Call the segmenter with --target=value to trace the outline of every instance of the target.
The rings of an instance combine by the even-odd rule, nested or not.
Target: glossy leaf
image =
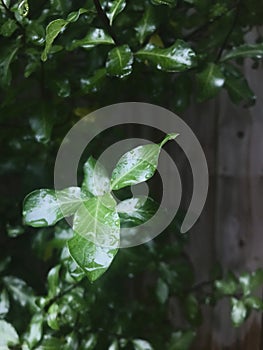
[[[248,309],[255,309],[253,310],[263,311],[263,303],[262,299],[259,298],[255,296],[247,296],[247,297],[243,299],[243,301],[245,305]]]
[[[231,318],[234,326],[237,327],[238,327],[243,324],[246,318],[247,314],[247,310],[245,305],[243,301],[235,298],[231,298],[232,309],[231,312]]]
[[[142,146],[137,147],[126,153],[121,157],[114,169],[112,173],[111,182],[111,187],[114,191],[124,187],[137,184],[147,180],[153,176],[157,168],[159,155],[161,148],[168,140],[172,140],[176,138],[179,134],[168,134],[160,145],[154,144],[150,144]]]
[[[31,226],[36,227],[43,227],[53,225],[60,220],[65,216],[69,216],[74,214],[82,202],[81,192],[80,188],[76,187],[72,187],[59,191],[44,189],[36,190],[30,193],[25,199],[23,205],[23,213],[24,223]]]
[[[72,257],[76,262],[83,270],[86,274],[90,281],[93,282],[101,276],[108,268],[112,262],[118,250],[119,249],[112,249],[107,247],[99,246],[77,234],[68,242],[68,246],[70,253]]]
[[[253,58],[259,58],[259,59],[263,57],[263,43],[259,43],[257,44],[245,44],[235,48],[233,48],[233,50],[225,54],[221,60],[222,61],[231,60],[229,59],[246,58],[248,57]]]
[[[65,346],[65,344],[62,338],[58,338],[48,335],[44,337],[45,338],[41,341],[40,345],[35,348],[37,350],[56,350],[63,349]]]
[[[83,78],[80,80],[81,88],[82,92],[86,94],[93,93],[97,92],[102,85],[103,85],[106,75],[106,70],[105,68],[101,68],[101,69],[96,70],[93,75],[87,78]]]
[[[68,50],[73,50],[79,47],[81,47],[85,49],[90,49],[98,45],[110,45],[114,44],[114,42],[110,35],[106,33],[107,32],[102,29],[98,28],[91,28],[85,37],[81,39],[75,40],[73,40],[71,44],[68,46]]]
[[[40,313],[35,313],[30,322],[29,328],[26,334],[26,341],[30,348],[30,349],[35,347],[37,343],[41,340],[43,332],[43,328],[44,318],[42,314]]]
[[[148,341],[140,339],[136,339],[132,340],[132,345],[133,343],[134,350],[153,350],[153,349],[151,345]]]
[[[20,16],[25,17],[28,15],[29,9],[28,1],[27,0],[23,0],[19,2],[18,8],[18,12]]]
[[[195,65],[195,61],[196,55],[194,51],[182,40],[177,40],[173,45],[167,48],[160,48],[155,46],[151,44],[147,44],[143,49],[139,50],[136,54],[137,59],[141,61],[147,61],[154,65],[157,69],[169,72],[180,72],[189,69]]]
[[[222,280],[218,280],[215,282],[215,286],[217,290],[218,291],[223,295],[231,295],[236,293],[238,289],[238,284],[237,280],[234,275],[230,272],[229,272],[227,276],[223,279]]]
[[[118,343],[119,342],[115,339],[111,344],[108,349],[109,350],[118,350],[119,348]]]
[[[136,35],[141,45],[142,44],[143,44],[147,37],[153,33],[156,30],[158,21],[157,20],[155,13],[152,6],[147,6],[146,10],[143,15],[142,17],[135,27]]]
[[[10,276],[5,276],[3,279],[4,284],[6,288],[13,300],[14,300],[23,307],[24,307],[28,306],[31,310],[36,311],[37,308],[35,302],[35,298],[34,293],[31,287],[28,286],[23,280],[16,277]]]
[[[171,350],[188,350],[190,347],[196,335],[194,331],[188,330],[190,331],[183,332],[179,331],[172,334],[169,344],[168,349]]]
[[[108,18],[111,26],[114,20],[118,15],[119,14],[123,11],[126,5],[126,1],[124,0],[113,0],[113,1],[109,3],[109,10],[107,13]]]
[[[52,298],[59,294],[60,290],[60,273],[61,265],[56,265],[50,270],[47,277],[48,291],[48,297],[51,298]]]
[[[85,162],[83,170],[84,170],[84,181],[83,179],[82,187],[83,191],[87,191],[90,194],[94,196],[98,196],[103,195],[108,192],[110,192],[110,180],[107,173],[106,169],[97,161],[91,156],[90,156],[86,162]]]
[[[11,348],[8,346],[14,346],[19,344],[19,337],[14,327],[9,323],[3,320],[0,320],[0,349],[6,350]]]
[[[251,295],[249,294],[254,291],[262,285],[263,281],[263,270],[261,269],[259,269],[251,273],[242,273],[239,277],[239,282],[241,286],[243,292],[245,296]]]
[[[119,243],[120,229],[120,222],[119,217],[116,210],[116,204],[114,199],[109,193],[103,196],[93,197],[84,202],[80,207],[75,214],[73,222],[73,228],[76,233],[86,239],[97,244],[109,247],[112,249],[118,247]]]
[[[9,86],[11,82],[12,75],[10,67],[11,64],[16,57],[16,55],[19,49],[19,43],[11,43],[11,45],[7,46],[2,50],[1,49],[0,60],[0,86],[5,87]]]
[[[177,0],[151,0],[151,2],[155,5],[169,5],[167,6],[172,7],[176,6],[177,2]]]
[[[47,323],[50,328],[54,330],[59,330],[60,328],[60,326],[58,322],[58,316],[60,309],[58,304],[57,303],[53,303],[49,308],[47,314]]]
[[[121,78],[122,78],[130,74],[131,74],[132,70],[133,59],[133,55],[128,45],[122,45],[122,46],[112,49],[108,54],[108,58],[106,64],[107,74],[111,76],[115,76]]]
[[[199,102],[215,97],[220,90],[224,84],[225,79],[224,76],[221,71],[219,66],[213,63],[209,63],[204,70],[196,75],[197,85],[197,98]]]
[[[119,202],[116,208],[118,212],[121,222],[125,223],[125,226],[129,225],[134,226],[142,224],[148,221],[154,214],[158,208],[158,204],[150,198],[145,196],[136,196],[138,197],[133,197],[129,199]]]
[[[8,313],[10,304],[8,295],[6,290],[4,289],[3,289],[0,295],[0,318],[4,318],[6,315]]]
[[[47,56],[51,49],[53,43],[56,38],[60,33],[64,31],[66,27],[69,23],[77,21],[80,15],[88,11],[84,9],[79,9],[78,11],[70,13],[67,18],[66,20],[62,19],[57,19],[49,23],[46,29],[46,42],[44,50],[41,56],[42,61],[46,61],[47,60]]]
[[[54,122],[52,112],[50,112],[49,106],[42,104],[39,109],[37,113],[32,117],[29,119],[29,123],[31,127],[32,131],[33,130],[36,141],[40,143],[47,144],[50,140]]]

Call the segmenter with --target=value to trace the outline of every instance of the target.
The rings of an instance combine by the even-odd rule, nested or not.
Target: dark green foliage
[[[66,199],[62,214],[54,199],[52,175],[56,152],[65,134],[81,117],[102,106],[125,101],[144,101],[164,106],[176,112],[184,111],[193,99],[201,103],[215,97],[224,88],[233,102],[247,106],[255,103],[255,97],[242,72],[242,64],[248,56],[255,68],[263,55],[262,36],[258,33],[253,44],[247,43],[245,37],[254,27],[262,24],[263,11],[256,1],[157,0],[65,1],[0,0],[0,88],[1,92],[0,139],[1,154],[0,173],[1,178],[0,235],[1,252],[0,267],[0,349],[66,349],[87,350],[148,349],[187,350],[195,337],[196,331],[202,320],[201,304],[209,304],[212,308],[220,298],[230,298],[232,323],[237,327],[244,322],[252,310],[262,310],[262,301],[253,294],[263,282],[261,270],[240,275],[217,273],[210,282],[196,285],[192,266],[184,252],[184,244],[187,240],[178,233],[178,219],[156,240],[139,247],[120,250],[108,272],[92,284],[85,276],[86,272],[92,281],[102,275],[116,254],[115,248],[108,252],[106,265],[90,274],[94,265],[93,255],[95,247],[91,243],[88,257],[78,251],[86,245],[75,241],[85,238],[76,236],[65,222],[61,221],[64,213],[81,215],[78,201],[107,193],[110,184],[102,168],[98,169],[99,176],[104,178],[103,194],[84,176],[83,187],[63,190],[61,196]],[[47,222],[42,222],[43,211],[32,219],[27,211],[22,222],[22,199],[34,190],[41,188],[55,206]],[[159,206],[154,200],[139,198],[134,205],[137,209],[127,214],[120,204],[118,215],[121,225],[134,226],[148,219]],[[179,300],[187,327],[175,331],[167,316],[168,303],[174,298]],[[102,150],[102,138],[98,137],[89,147],[88,154],[97,157]],[[109,133],[103,136],[104,144],[121,139],[124,132],[120,129],[119,134]],[[40,192],[34,192],[26,198],[36,205],[42,202]],[[112,181],[116,190],[124,185],[116,176]],[[91,157],[85,165],[88,172],[95,168]],[[116,211],[104,203],[102,207],[114,217]],[[141,284],[146,275],[149,281],[146,287]],[[125,192],[124,201],[131,197]],[[77,199],[72,206],[72,195]],[[56,224],[50,227],[42,227],[47,224]],[[135,181],[141,178],[137,173]]]

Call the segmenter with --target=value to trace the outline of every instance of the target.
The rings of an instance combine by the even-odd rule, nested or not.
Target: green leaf
[[[262,299],[259,298],[255,296],[249,296],[245,298],[244,297],[243,301],[246,307],[250,309],[258,310],[259,311],[263,311],[263,303]]]
[[[142,44],[143,44],[147,37],[153,33],[156,30],[157,26],[157,16],[156,16],[152,6],[147,6],[146,10],[143,15],[143,16],[140,20],[135,27],[136,35],[141,45]]]
[[[68,245],[69,251],[72,257],[76,262],[83,270],[86,274],[90,281],[93,282],[101,276],[108,268],[112,262],[118,250],[119,249],[112,249],[107,247],[99,246],[77,234],[72,238],[72,239],[68,241]]]
[[[125,225],[136,226],[144,223],[148,221],[155,213],[158,208],[158,204],[150,198],[145,196],[138,196],[136,197],[130,198],[118,203],[117,208],[118,213],[121,220]]]
[[[193,331],[187,331],[185,332],[179,331],[177,332],[172,334],[169,344],[168,349],[171,350],[189,350],[190,347],[196,335],[197,334]]]
[[[25,199],[23,205],[23,212],[24,224],[35,227],[41,227],[53,225],[60,220],[65,216],[69,216],[74,214],[82,202],[81,190],[77,187],[72,187],[59,191],[44,189],[36,190],[30,193]]]
[[[216,289],[222,294],[225,295],[231,295],[236,293],[238,289],[238,283],[235,277],[232,273],[228,273],[228,274],[225,279],[219,280],[216,281],[215,284]]]
[[[35,348],[35,350],[60,350],[64,348],[65,346],[64,341],[60,338],[56,338],[52,336],[48,335],[46,335],[43,340],[42,340],[40,345]]]
[[[19,43],[15,42],[8,46],[6,45],[1,52],[0,57],[0,86],[5,88],[9,86],[11,82],[12,75],[10,67],[11,64],[16,57],[16,55],[19,49]]]
[[[117,77],[122,78],[128,75],[132,72],[133,56],[131,50],[128,45],[122,45],[122,46],[112,49],[108,54],[108,58],[106,64],[106,68],[108,75]]]
[[[15,31],[18,27],[14,19],[10,19],[9,17],[1,26],[0,31],[0,35],[4,36],[5,37],[10,37]]]
[[[224,87],[225,87],[233,103],[238,104],[242,103],[246,106],[249,106],[254,104],[256,100],[256,98],[254,94],[251,90],[243,74],[237,69],[233,66],[232,65],[229,65],[225,66],[225,78],[226,78]]]
[[[201,102],[216,96],[219,91],[224,84],[225,79],[224,76],[221,71],[219,66],[213,63],[208,63],[206,68],[201,72],[196,75],[197,85],[197,96],[198,102]]]
[[[107,13],[108,19],[109,17],[110,25],[111,25],[116,17],[123,11],[126,5],[126,1],[124,0],[113,0],[113,1],[109,3],[109,10]]]
[[[118,344],[118,340],[116,338],[111,344],[108,349],[109,350],[118,350],[119,348]]]
[[[177,2],[177,0],[151,0],[152,4],[157,5],[169,5],[167,6],[172,7],[176,6]]]
[[[110,191],[110,180],[107,173],[105,168],[97,161],[96,161],[91,155],[86,162],[85,162],[83,170],[84,170],[84,181],[83,179],[82,187],[83,191],[87,191],[90,194],[94,196],[98,196],[103,195]]]
[[[47,56],[51,49],[53,43],[56,38],[60,33],[64,31],[66,27],[69,23],[77,21],[80,15],[86,12],[87,12],[87,10],[82,8],[77,11],[69,14],[66,20],[62,19],[57,19],[49,23],[46,29],[46,44],[43,52],[41,56],[42,61],[46,61],[47,60]]]
[[[71,44],[66,48],[69,50],[73,50],[79,47],[81,47],[85,49],[90,49],[98,45],[110,45],[114,44],[114,42],[110,35],[107,34],[103,29],[97,28],[91,28],[85,37],[81,39],[75,40],[73,40]]]
[[[47,314],[47,323],[50,328],[54,330],[59,330],[60,328],[60,326],[58,322],[58,316],[60,309],[59,305],[55,303],[53,303],[49,308]]]
[[[87,78],[81,78],[80,83],[82,92],[88,94],[97,92],[102,85],[105,79],[106,75],[106,70],[105,68],[101,68],[101,69],[96,70],[92,76]]]
[[[8,295],[6,289],[3,289],[0,295],[0,318],[4,318],[8,312],[9,310],[10,304]]]
[[[111,249],[118,247],[119,243],[120,235],[120,222],[119,217],[116,210],[116,204],[114,198],[109,194],[104,194],[106,195],[91,198],[84,202],[80,207],[75,214],[73,222],[73,230],[79,235],[90,241],[101,245],[110,247]]]
[[[132,340],[132,341],[134,348],[134,350],[153,350],[153,349],[149,342],[145,340],[139,339],[136,339]]]
[[[45,104],[41,104],[40,108],[39,109],[33,117],[30,117],[29,122],[30,125],[32,130],[33,130],[36,141],[40,143],[47,144],[50,140],[51,134],[53,127],[54,119],[52,114],[55,112],[49,108],[51,107]]]
[[[60,273],[61,265],[56,265],[49,271],[47,279],[48,289],[48,297],[51,298],[56,297],[54,296],[58,295],[61,290],[60,285]]]
[[[157,282],[156,289],[156,294],[158,301],[162,304],[163,304],[167,301],[169,294],[169,288],[167,284],[162,280],[164,279],[159,278]]]
[[[28,331],[27,332],[25,337],[26,341],[30,348],[31,349],[35,347],[37,343],[41,340],[43,332],[43,328],[44,318],[42,313],[35,313],[30,322]]]
[[[4,350],[6,350],[10,349],[9,346],[14,346],[19,344],[19,337],[14,327],[9,323],[3,320],[0,320],[0,348]]]
[[[31,310],[36,311],[37,307],[35,303],[35,298],[33,290],[21,279],[11,276],[5,276],[3,279],[4,284],[9,293],[13,299],[15,301],[23,307],[28,306]]]
[[[196,326],[200,325],[202,320],[202,316],[199,303],[197,299],[193,294],[190,294],[185,298],[184,303],[184,309],[187,318],[192,325]]]
[[[159,154],[162,146],[169,140],[175,139],[179,134],[169,134],[159,145],[155,144],[150,144],[142,146],[137,147],[126,153],[121,157],[114,169],[112,173],[111,182],[111,187],[114,191],[124,187],[137,184],[143,182],[147,180],[153,176],[156,170],[158,163]]]
[[[221,61],[224,61],[232,59],[243,58],[248,58],[246,57],[255,58],[262,58],[263,56],[263,43],[258,43],[260,44],[245,44],[235,48],[231,51],[227,53],[222,57]]]
[[[247,309],[243,301],[235,298],[231,298],[231,303],[232,307],[231,312],[231,319],[235,327],[238,327],[243,324],[246,318],[247,314]]]
[[[25,17],[28,15],[29,9],[28,1],[27,0],[24,0],[20,1],[20,2],[18,6],[18,12],[20,16]]]
[[[194,51],[185,42],[181,40],[177,40],[173,45],[167,48],[160,48],[155,46],[151,44],[147,44],[144,48],[140,50],[135,54],[137,58],[141,61],[145,61],[146,60],[153,64],[157,69],[169,72],[180,72],[189,69],[195,65],[195,61],[196,55]]]
[[[263,271],[262,269],[258,269],[257,271],[250,273],[244,273],[239,276],[239,282],[243,291],[244,295],[247,296],[252,292],[259,287],[262,287],[263,281]]]

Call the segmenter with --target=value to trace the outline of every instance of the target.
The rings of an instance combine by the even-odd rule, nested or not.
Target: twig
[[[93,0],[93,2],[97,11],[98,15],[103,23],[104,23],[105,28],[113,40],[116,46],[117,44],[118,46],[118,41],[114,32],[110,24],[110,22],[108,18],[101,5],[99,0]]]

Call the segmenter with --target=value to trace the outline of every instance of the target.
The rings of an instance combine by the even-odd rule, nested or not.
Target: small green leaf
[[[221,60],[222,61],[231,60],[229,59],[246,58],[248,57],[253,58],[259,58],[259,59],[263,57],[263,43],[258,43],[260,44],[245,44],[235,48],[231,51],[225,54]]]
[[[102,195],[104,196],[93,197],[84,202],[80,207],[75,214],[73,222],[73,226],[74,232],[88,240],[101,245],[110,247],[111,249],[118,247],[119,243],[120,235],[120,222],[119,217],[116,210],[116,204],[114,198],[109,194]]]
[[[147,37],[153,33],[156,30],[157,26],[157,16],[156,16],[152,6],[147,6],[146,10],[143,15],[143,16],[140,20],[135,27],[136,35],[141,45],[142,44],[143,44]]]
[[[12,76],[10,66],[13,61],[16,57],[17,52],[19,49],[19,43],[15,42],[8,46],[6,45],[4,49],[1,51],[0,58],[0,86],[5,88],[9,86],[11,82]]]
[[[126,153],[121,157],[114,169],[112,173],[111,182],[111,187],[114,191],[124,187],[137,184],[145,181],[151,178],[154,174],[156,170],[158,164],[158,160],[161,148],[168,140],[175,139],[179,134],[170,134],[162,141],[160,145],[154,144],[150,144],[142,146],[137,147]]]
[[[239,276],[239,282],[243,291],[244,295],[247,296],[252,292],[259,287],[261,287],[263,283],[263,270],[261,269],[259,269],[251,273],[244,273]]]
[[[187,331],[185,332],[179,331],[177,332],[172,334],[169,344],[168,349],[171,350],[188,350],[190,347],[193,341],[196,336],[196,333],[193,331]]]
[[[60,273],[61,265],[56,265],[49,271],[47,279],[48,289],[48,297],[51,298],[52,298],[59,294],[60,290]]]
[[[56,338],[52,336],[48,335],[45,335],[43,340],[41,341],[40,345],[35,348],[35,350],[57,350],[64,349],[65,345],[64,340],[61,339],[63,338]]]
[[[35,138],[37,142],[41,143],[46,144],[50,141],[51,134],[53,127],[54,119],[52,118],[53,116],[54,111],[50,109],[50,107],[44,104],[41,104],[35,115],[29,118],[29,123],[34,133]]]
[[[62,19],[57,19],[49,23],[46,29],[46,44],[43,52],[41,56],[42,61],[46,61],[47,60],[47,56],[51,49],[53,43],[56,38],[60,33],[64,31],[66,27],[69,23],[77,21],[80,15],[88,11],[82,8],[77,11],[69,14],[66,20]]]
[[[243,301],[246,307],[250,309],[258,310],[259,311],[263,311],[263,303],[262,299],[259,298],[255,296],[249,296],[245,298],[244,297]]]
[[[184,309],[187,318],[192,325],[196,326],[200,325],[202,320],[202,316],[199,303],[197,299],[193,294],[190,294],[185,298],[184,303]]]
[[[97,28],[91,28],[85,37],[81,39],[75,40],[73,40],[71,44],[66,48],[69,50],[73,50],[79,47],[81,47],[85,49],[90,49],[98,45],[110,45],[114,44],[114,42],[110,35],[107,34],[103,29]]]
[[[151,0],[152,4],[157,5],[169,5],[167,6],[172,7],[176,6],[177,2],[177,0]]]
[[[82,202],[81,190],[77,187],[72,187],[59,191],[44,189],[36,190],[30,193],[25,199],[23,205],[23,212],[24,224],[35,227],[41,227],[53,225],[60,220],[65,216],[69,216],[74,214]]]
[[[91,156],[88,159],[85,163],[83,168],[84,172],[84,181],[83,179],[82,187],[83,191],[87,191],[90,194],[94,196],[98,196],[103,195],[109,192],[110,192],[110,180],[107,173],[105,168],[97,161]]]
[[[5,276],[3,279],[4,284],[9,293],[9,294],[13,299],[15,301],[23,307],[28,306],[31,310],[36,311],[37,308],[35,304],[35,298],[33,290],[22,280],[16,277],[10,276]]]
[[[9,17],[1,26],[0,31],[0,35],[7,37],[10,37],[15,31],[18,27],[14,19],[10,19]]]
[[[158,301],[162,304],[163,304],[167,301],[169,294],[169,288],[167,284],[162,280],[164,279],[159,278],[157,282],[156,289],[156,294]]]
[[[138,196],[136,197],[130,198],[118,203],[117,208],[118,213],[121,220],[125,225],[136,226],[144,223],[148,221],[155,213],[158,208],[158,204],[150,198],[145,196]]]
[[[27,344],[29,345],[30,349],[34,348],[37,343],[41,340],[43,332],[43,328],[44,318],[42,314],[43,313],[36,313],[32,318],[29,325],[29,328],[25,336]]]
[[[20,1],[20,2],[18,6],[18,13],[21,15],[19,16],[26,17],[28,15],[29,9],[28,1],[27,0],[24,0]]]
[[[238,283],[235,277],[232,273],[229,272],[225,279],[219,280],[216,281],[215,284],[216,289],[222,294],[225,295],[231,295],[236,293],[238,289]]]
[[[108,54],[108,58],[106,63],[106,67],[108,75],[117,77],[122,78],[128,75],[132,72],[133,56],[131,50],[128,45],[122,45],[122,46],[112,49]]]
[[[216,96],[219,91],[224,84],[225,79],[224,76],[221,71],[219,66],[213,63],[209,63],[205,69],[201,72],[196,75],[197,85],[197,95],[198,103]]]
[[[136,339],[132,340],[132,341],[134,348],[134,350],[153,350],[152,346],[151,345],[148,341],[140,339]]]
[[[116,338],[111,344],[108,349],[109,350],[118,350],[119,348],[118,344],[118,340]]]
[[[53,303],[49,308],[47,314],[47,322],[50,328],[54,330],[59,330],[60,328],[58,321],[58,316],[60,309],[59,305],[55,303]]]
[[[10,346],[14,346],[19,344],[19,337],[14,327],[9,323],[3,320],[0,320],[0,348],[4,350],[10,349],[9,345]]]
[[[101,68],[101,69],[96,70],[92,76],[87,78],[83,78],[80,80],[81,88],[82,92],[86,94],[93,93],[97,92],[102,85],[105,79],[106,75],[106,70],[105,68]]]
[[[8,313],[10,304],[8,295],[6,289],[3,289],[0,295],[0,318],[4,318],[6,315]]]
[[[173,45],[167,48],[160,48],[155,46],[151,44],[147,44],[144,48],[140,50],[135,54],[137,58],[141,61],[148,61],[156,67],[157,69],[169,72],[180,72],[189,69],[195,65],[195,61],[196,55],[194,51],[185,42],[181,40],[177,40]]]
[[[113,0],[113,1],[109,3],[109,10],[107,13],[108,19],[109,17],[110,25],[111,25],[116,17],[123,11],[126,5],[126,1],[124,0]]]
[[[237,327],[238,327],[243,324],[246,318],[247,314],[247,309],[243,301],[235,298],[231,298],[231,303],[232,307],[231,314],[231,318],[234,326]]]
[[[83,270],[86,274],[90,281],[93,282],[101,276],[108,268],[112,262],[118,250],[119,249],[112,249],[107,247],[99,246],[77,234],[72,238],[72,239],[68,241],[68,245],[69,251],[72,257],[76,262]]]

